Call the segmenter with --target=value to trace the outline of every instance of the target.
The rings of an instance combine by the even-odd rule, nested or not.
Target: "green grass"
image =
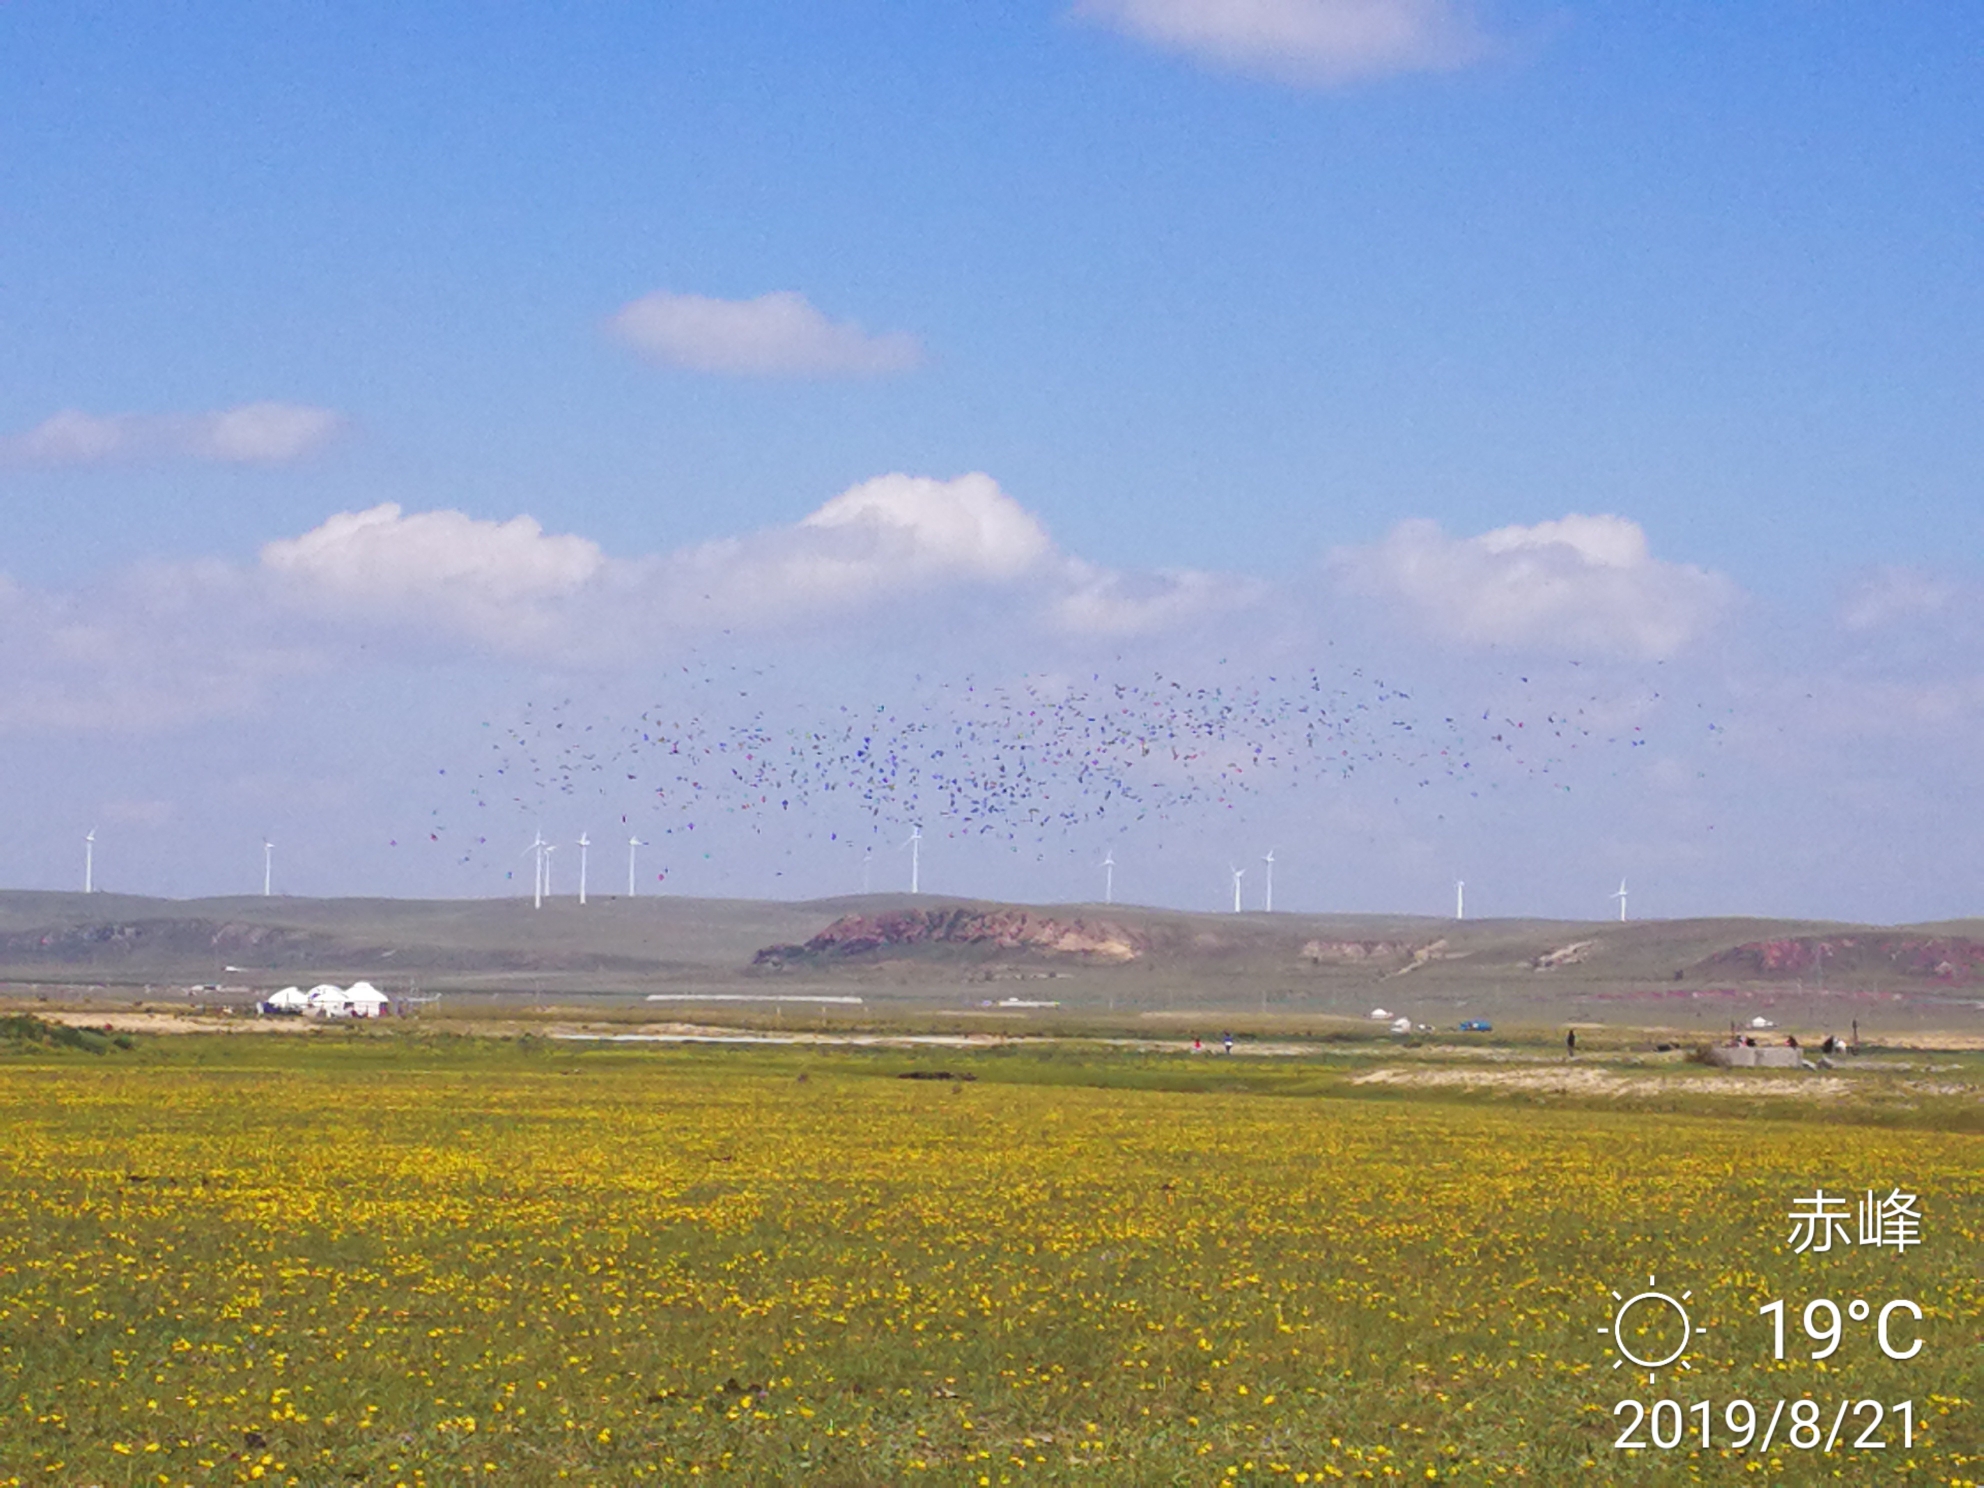
[[[1776,1107],[1766,1116],[1576,1108],[1355,1086],[1369,1052],[1287,1061],[1157,1056],[1086,1046],[994,1052],[587,1048],[545,1040],[386,1036],[370,1030],[324,1037],[149,1040],[101,1055],[39,1042],[0,1068],[0,1483],[1010,1483],[1557,1482],[1782,1481],[1976,1479],[1984,1138],[1946,1129],[1884,1129]],[[1771,1400],[1914,1399],[1916,1448],[1855,1456],[1614,1453],[1611,1408],[1623,1396]],[[1923,1358],[1896,1365],[1856,1332],[1831,1366],[1772,1360],[1757,1305],[1773,1297],[1913,1296],[1929,1310]],[[1784,1212],[1819,1181],[1838,1192],[1901,1184],[1924,1196],[1926,1243],[1911,1253],[1791,1254]],[[1653,1274],[1685,1290],[1708,1332],[1686,1374],[1630,1383],[1608,1367],[1609,1292]],[[938,1067],[976,1076],[970,1083],[896,1079]]]

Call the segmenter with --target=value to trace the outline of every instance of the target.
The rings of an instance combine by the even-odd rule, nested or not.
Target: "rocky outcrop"
[[[942,946],[968,947],[1007,952],[1027,952],[1104,963],[1125,963],[1143,955],[1148,946],[1145,936],[1113,922],[1039,915],[1023,910],[981,910],[947,908],[845,916],[801,945],[770,946],[756,953],[754,966],[775,967],[801,962],[861,957],[889,951]]]
[[[65,924],[0,935],[0,960],[53,963],[122,963],[154,959],[255,959],[258,963],[283,964],[324,956],[338,945],[329,937],[279,926],[188,918]]]
[[[1875,935],[1785,937],[1749,942],[1712,955],[1697,966],[1702,973],[1735,975],[1761,979],[1821,979],[1828,974],[1887,974],[1965,984],[1984,979],[1984,942],[1958,937]]]
[[[1529,966],[1536,970],[1546,970],[1585,962],[1596,941],[1587,940],[1568,944],[1530,959]]]

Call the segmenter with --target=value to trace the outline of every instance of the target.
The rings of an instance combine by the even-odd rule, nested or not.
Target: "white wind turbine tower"
[[[545,892],[546,872],[545,854],[547,846],[540,828],[535,835],[534,841],[524,851],[534,855],[534,908],[541,908]]]
[[[553,895],[550,876],[551,856],[556,850],[556,845],[548,842],[542,847],[542,893],[545,898],[549,898]]]
[[[1464,898],[1465,880],[1456,880],[1455,884],[1456,894],[1456,905],[1455,920],[1465,920],[1465,903]]]
[[[269,839],[265,838],[262,843],[264,854],[264,874],[263,897],[272,897],[272,852],[273,844]]]
[[[1619,920],[1624,923],[1627,919],[1627,887],[1626,880],[1622,878],[1619,889],[1611,897],[1617,899],[1619,904]]]
[[[628,864],[628,898],[636,897],[636,854],[638,847],[645,844],[635,835],[630,835],[628,842],[629,853]]]
[[[581,849],[579,893],[579,902],[582,907],[587,901],[587,869],[589,845],[589,833],[583,831],[577,842]]]
[[[1242,912],[1241,881],[1246,870],[1237,866],[1231,869],[1232,874],[1234,898],[1233,903],[1233,912],[1237,914]]]
[[[921,832],[920,824],[913,827],[911,835],[904,844],[910,848],[912,855],[912,874],[910,892],[915,895],[920,893],[920,850]]]
[[[1113,904],[1113,876],[1114,862],[1112,846],[1106,853],[1102,866],[1105,873],[1105,904]]]
[[[1273,866],[1275,861],[1274,850],[1271,848],[1264,857],[1265,875],[1264,911],[1272,914],[1273,906],[1272,900],[1273,890]]]
[[[93,893],[93,850],[96,833],[93,827],[85,836],[85,894]]]

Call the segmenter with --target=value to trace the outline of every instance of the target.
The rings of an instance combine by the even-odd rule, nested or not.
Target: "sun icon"
[[[1692,1368],[1684,1357],[1695,1337],[1709,1330],[1694,1326],[1684,1303],[1692,1297],[1691,1291],[1683,1291],[1679,1298],[1657,1289],[1656,1276],[1648,1274],[1647,1289],[1625,1297],[1616,1289],[1610,1294],[1619,1304],[1609,1325],[1596,1330],[1610,1335],[1618,1356],[1611,1365],[1616,1370],[1628,1364],[1647,1371],[1649,1384],[1655,1381],[1658,1369],[1676,1364],[1683,1370]],[[1654,1331],[1655,1343],[1641,1342],[1637,1352],[1627,1338]],[[1640,1315],[1637,1327],[1629,1327],[1629,1319],[1637,1310]]]

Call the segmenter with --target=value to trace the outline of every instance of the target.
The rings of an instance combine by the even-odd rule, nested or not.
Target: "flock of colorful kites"
[[[509,723],[485,723],[490,751],[466,781],[477,818],[467,832],[443,828],[440,807],[428,836],[462,850],[464,862],[547,819],[610,812],[648,841],[692,834],[700,846],[713,827],[762,831],[776,819],[797,834],[840,841],[904,832],[1000,838],[1016,847],[1139,821],[1179,822],[1270,786],[1381,772],[1399,785],[1490,790],[1501,780],[1559,773],[1570,752],[1589,745],[1640,746],[1646,741],[1637,723],[1604,728],[1594,720],[1619,712],[1599,704],[1543,710],[1535,720],[1489,710],[1463,717],[1428,709],[1406,692],[1357,670],[1199,683],[1149,673],[1136,680],[1024,678],[1012,683],[919,680],[894,704],[818,700],[769,668],[683,666],[663,684],[672,701],[619,720],[591,716],[571,699],[525,705]]]

